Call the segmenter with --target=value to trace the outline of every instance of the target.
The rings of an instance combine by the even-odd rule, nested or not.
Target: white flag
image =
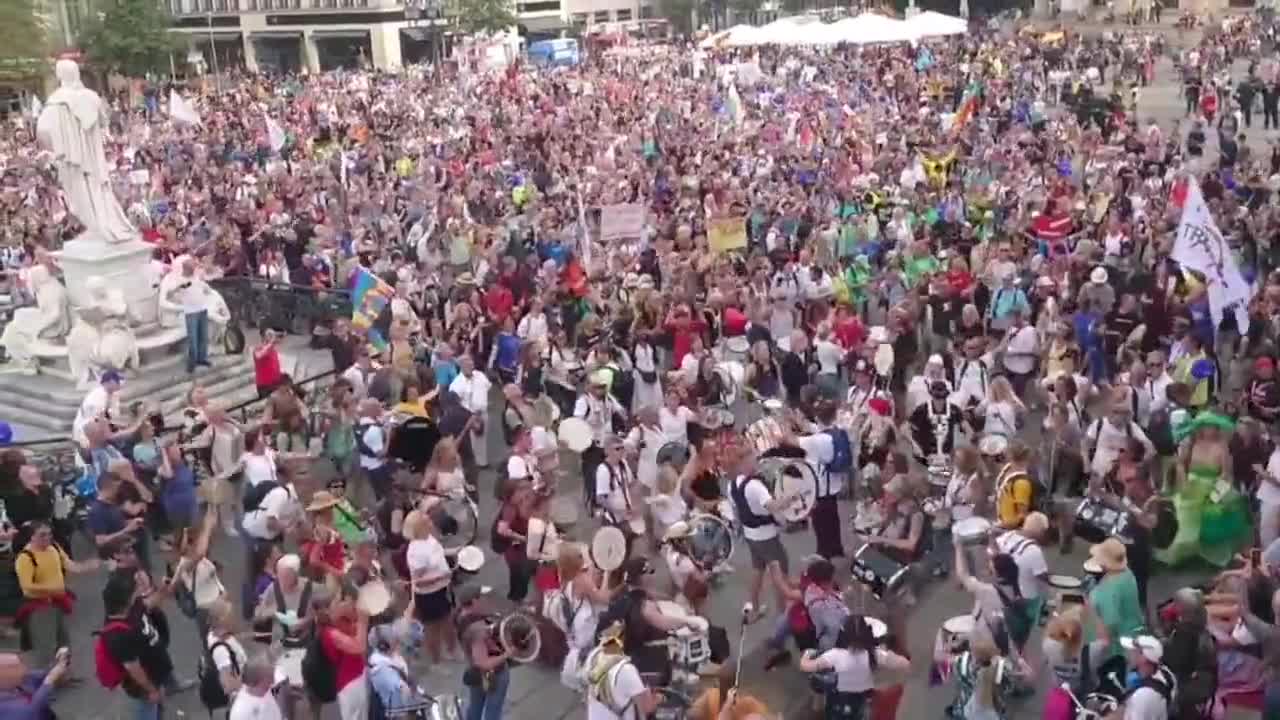
[[[199,115],[191,104],[179,95],[176,90],[171,90],[169,102],[169,115],[177,121],[193,125],[199,125],[201,122]]]
[[[39,97],[33,94],[32,96],[31,103],[30,114],[33,119],[38,119],[43,109],[43,105]]]
[[[1244,279],[1229,246],[1217,226],[1194,178],[1188,178],[1187,192],[1171,257],[1185,269],[1196,270],[1205,275],[1210,311],[1215,327],[1221,322],[1227,310],[1234,307],[1238,329],[1243,334],[1249,330],[1248,304],[1254,290]]]
[[[274,121],[270,116],[264,113],[269,143],[273,152],[278,153],[283,147],[286,141],[286,134],[279,124]]]
[[[731,83],[729,88],[727,101],[726,105],[731,122],[736,125],[742,125],[745,115],[745,111],[742,104],[742,100],[735,84]]]

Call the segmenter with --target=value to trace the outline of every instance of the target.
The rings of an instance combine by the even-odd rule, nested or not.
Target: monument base
[[[157,322],[159,309],[150,264],[153,252],[152,246],[140,240],[121,243],[107,242],[87,232],[65,244],[58,257],[71,306],[78,307],[87,303],[86,281],[93,276],[101,276],[108,288],[122,290],[135,324],[146,325]]]

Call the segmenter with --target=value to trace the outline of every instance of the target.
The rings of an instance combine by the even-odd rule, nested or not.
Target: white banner
[[[169,115],[176,120],[185,123],[198,126],[201,122],[199,115],[193,106],[174,90],[171,90],[169,105]]]
[[[1240,333],[1247,333],[1249,328],[1248,303],[1253,294],[1253,288],[1243,277],[1230,248],[1218,228],[1203,197],[1195,178],[1187,178],[1187,192],[1171,257],[1184,268],[1198,271],[1205,276],[1210,309],[1215,327],[1220,323],[1228,309],[1234,309]]]
[[[618,240],[639,238],[643,229],[645,217],[645,209],[642,204],[619,204],[604,206],[601,210],[601,242],[608,243]]]

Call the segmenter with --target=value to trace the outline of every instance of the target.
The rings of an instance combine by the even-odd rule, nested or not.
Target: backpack
[[[1004,473],[1008,466],[1001,470],[999,477],[1004,480],[999,486],[1012,488],[1012,484],[1019,479],[1024,479],[1030,484],[1031,492],[1027,512],[1046,512],[1048,504],[1048,493],[1041,483],[1026,470],[1019,470],[1011,472],[1005,477]]]
[[[612,599],[597,619],[597,624],[595,632],[595,643],[599,644],[602,633],[616,623],[621,623],[624,628],[624,644],[627,633],[625,629],[630,623],[631,612],[634,604],[634,596],[632,591],[624,591]]]
[[[220,674],[213,657],[213,653],[220,647],[225,648],[230,658],[233,671],[237,676],[242,672],[234,653],[226,642],[220,641],[208,646],[198,665],[199,695],[201,702],[210,713],[221,708],[229,707],[230,700],[222,684]]]
[[[503,503],[496,514],[491,527],[490,534],[490,545],[493,552],[500,555],[503,554],[512,547],[513,542],[510,538],[500,534],[497,530],[507,504]]]
[[[552,590],[546,594],[545,606],[543,615],[558,629],[568,637],[572,635],[574,621],[579,611],[583,606],[584,602],[575,603],[571,602],[563,585],[560,589]]]
[[[372,459],[377,458],[380,454],[373,451],[371,447],[366,443],[365,436],[366,432],[372,428],[380,425],[375,422],[361,422],[356,424],[354,431],[354,436],[356,448],[361,456]]]
[[[828,473],[845,473],[850,471],[853,465],[852,449],[850,439],[846,430],[839,428],[830,428],[825,431],[832,441],[833,447],[833,457],[826,467]]]
[[[625,705],[618,706],[613,698],[612,687],[617,675],[625,665],[632,661],[625,655],[611,655],[601,658],[597,658],[595,665],[587,670],[586,676],[588,695],[607,707],[614,714],[619,717],[623,717],[633,703],[630,699]]]
[[[259,510],[262,503],[270,492],[276,488],[281,487],[279,483],[268,480],[263,480],[256,484],[251,486],[246,490],[243,501],[243,510],[245,514]]]
[[[321,704],[336,702],[338,692],[336,674],[336,666],[325,654],[321,640],[323,630],[317,629],[308,641],[301,665],[301,673],[305,689]]]
[[[98,681],[103,688],[113,690],[122,684],[126,676],[126,672],[122,664],[113,657],[106,646],[105,639],[109,633],[128,631],[131,627],[127,621],[115,620],[105,624],[97,634],[94,645],[95,668]]]

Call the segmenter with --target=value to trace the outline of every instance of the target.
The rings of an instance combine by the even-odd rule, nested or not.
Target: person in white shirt
[[[517,336],[526,344],[544,344],[548,337],[549,325],[543,308],[543,304],[540,297],[535,296],[531,301],[529,310],[520,321],[516,330]]]
[[[488,420],[489,393],[492,384],[486,376],[476,371],[474,360],[470,355],[463,355],[459,361],[459,373],[448,388],[457,396],[462,406],[472,414],[468,436],[472,455],[478,468],[487,468],[489,463],[488,446],[489,439]]]
[[[730,482],[729,494],[749,550],[753,569],[749,595],[756,619],[762,616],[764,609],[759,601],[766,574],[779,572],[784,577],[790,572],[787,553],[779,538],[779,525],[773,514],[791,505],[795,498],[785,495],[774,497],[765,482],[754,474],[755,454],[745,447],[739,447],[739,456],[728,455],[726,465],[734,479]],[[778,592],[778,608],[786,607],[784,589],[775,582],[775,588]],[[726,448],[731,454],[735,448]]]
[[[1133,421],[1131,408],[1127,397],[1111,397],[1111,406],[1108,415],[1093,422],[1087,427],[1081,455],[1089,461],[1089,471],[1096,477],[1104,477],[1111,469],[1122,449],[1126,449],[1130,440],[1136,440],[1144,446],[1145,456],[1151,457],[1155,454],[1154,446],[1142,428]],[[1090,446],[1093,450],[1090,455]]]
[[[997,377],[992,380],[988,387],[986,396],[975,410],[976,414],[984,418],[983,431],[984,435],[999,435],[1009,439],[1016,437],[1021,420],[1025,416],[1027,409],[1015,392],[1009,380],[1004,377]]]
[[[952,384],[954,389],[953,402],[963,410],[967,410],[981,402],[985,398],[991,379],[991,369],[994,359],[992,353],[984,353],[985,339],[978,337],[966,339],[964,346],[964,357],[954,362]]]
[[[607,664],[608,669],[598,683],[590,685],[587,690],[587,720],[641,720],[650,716],[658,706],[658,697],[646,687],[635,664],[623,654],[622,625],[617,623],[610,628],[605,630],[601,642],[601,652],[594,658],[594,662]],[[588,667],[586,672],[591,673],[594,668]]]
[[[358,404],[359,417],[353,430],[359,457],[359,465],[377,499],[381,500],[390,489],[392,467],[386,458],[388,440],[387,433],[381,424],[382,407],[378,400],[367,397]]]
[[[110,423],[122,420],[119,403],[119,391],[123,382],[122,376],[114,370],[108,370],[101,375],[99,383],[88,392],[82,402],[73,421],[72,434],[74,440],[83,447],[87,447],[88,443],[84,429],[89,422],[98,419],[103,419]]]
[[[597,466],[594,487],[594,494],[597,506],[603,510],[609,522],[620,526],[625,531],[634,532],[634,527],[628,524],[642,516],[638,500],[634,495],[634,476],[624,457],[625,444],[621,439],[612,436],[605,441],[605,460]]]
[[[1146,362],[1148,392],[1151,397],[1151,404],[1148,413],[1155,413],[1170,410],[1170,404],[1167,394],[1168,387],[1174,382],[1168,371],[1164,353],[1158,350],[1147,353]]]
[[[205,281],[196,274],[195,260],[190,257],[183,259],[180,270],[183,276],[170,293],[168,301],[181,307],[184,315],[187,339],[187,359],[186,368],[188,373],[194,373],[196,366],[209,366],[208,355],[208,306],[211,290]]]
[[[935,354],[929,356],[920,375],[913,378],[908,384],[906,391],[906,412],[908,416],[920,406],[928,402],[931,398],[931,387],[934,381],[941,381],[947,384],[950,392],[950,382],[946,376],[945,364],[941,355]]]
[[[1011,324],[1006,337],[1003,359],[1003,364],[1009,376],[1009,380],[1017,396],[1026,398],[1026,390],[1032,386],[1037,363],[1040,353],[1039,335],[1035,327],[1029,324],[1024,311],[1018,310],[1011,315]]]
[[[1029,627],[1034,627],[1039,621],[1049,574],[1048,568],[1041,545],[1049,528],[1048,518],[1041,512],[1031,512],[1024,520],[1019,530],[1004,533],[996,538],[996,546],[999,552],[1010,555],[1017,565],[1019,592],[1024,602],[1022,609]],[[1006,614],[1011,610],[1006,608]]]
[[[283,715],[274,695],[271,690],[274,682],[274,667],[266,657],[253,657],[245,664],[241,672],[241,691],[235,695],[228,712],[228,720],[283,720]]]
[[[285,533],[301,519],[301,508],[295,488],[281,478],[274,476],[260,479],[255,483],[251,483],[248,492],[253,492],[253,485],[268,483],[272,486],[263,496],[256,507],[247,509],[244,515],[243,528],[246,534],[254,539],[274,542],[282,538]],[[258,434],[251,434],[246,437],[246,446],[250,453],[263,442]]]
[[[1280,536],[1280,447],[1277,447],[1271,454],[1265,469],[1256,468],[1260,483],[1256,494],[1260,502],[1259,521],[1260,546],[1266,548]]]
[[[573,416],[587,422],[592,434],[592,444],[581,456],[584,485],[588,488],[594,487],[596,477],[595,468],[604,458],[604,442],[612,433],[613,416],[626,417],[626,412],[620,403],[608,393],[611,374],[607,371],[596,370],[587,377],[587,390],[576,398],[573,410]]]
[[[1120,637],[1120,644],[1127,652],[1129,662],[1141,679],[1141,684],[1127,696],[1124,702],[1123,720],[1169,720],[1169,699],[1176,688],[1176,681],[1169,668],[1161,664],[1163,653],[1163,645],[1157,638],[1147,635],[1140,635],[1135,637]]]
[[[814,357],[818,365],[816,384],[827,397],[838,397],[840,367],[843,362],[845,355],[844,349],[834,341],[829,323],[822,323],[817,330],[817,337],[814,347]]]
[[[844,556],[841,538],[841,527],[837,501],[844,488],[847,471],[832,471],[830,467],[835,459],[836,452],[835,437],[842,433],[852,453],[852,440],[843,429],[835,427],[836,405],[829,401],[820,401],[816,409],[818,424],[812,427],[812,433],[793,438],[792,444],[804,450],[806,461],[817,474],[816,502],[810,517],[816,541],[817,553],[827,559]]]
[[[658,419],[659,425],[668,442],[671,442],[688,445],[688,427],[690,422],[696,420],[696,414],[682,403],[682,392],[676,389],[671,389],[666,393],[665,402],[658,412]]]
[[[253,432],[245,436],[246,453],[242,458],[242,462],[244,478],[250,487],[266,481],[275,482],[279,481],[279,475],[276,452],[270,448],[260,432]]]
[[[887,649],[877,647],[878,643],[870,626],[862,615],[848,615],[841,634],[845,641],[843,645],[831,648],[820,654],[815,650],[808,650],[800,660],[800,670],[811,673],[830,671],[836,674],[836,688],[826,695],[828,717],[869,717],[876,672],[905,672],[910,669],[910,660]]]
[[[658,451],[670,441],[658,422],[658,411],[652,407],[642,407],[635,412],[636,424],[630,431],[625,440],[627,451],[637,458],[636,473],[638,482],[651,493],[656,487],[658,476]]]
[[[244,670],[249,660],[247,652],[235,633],[238,622],[231,603],[224,599],[220,599],[212,603],[207,612],[209,628],[205,642],[213,665],[217,670],[222,687],[228,697],[233,697],[242,687]]]
[[[374,375],[374,370],[371,357],[365,348],[358,348],[355,352],[355,362],[343,372],[341,377],[349,383],[352,389],[351,394],[353,400],[358,403],[367,397],[368,384]]]

